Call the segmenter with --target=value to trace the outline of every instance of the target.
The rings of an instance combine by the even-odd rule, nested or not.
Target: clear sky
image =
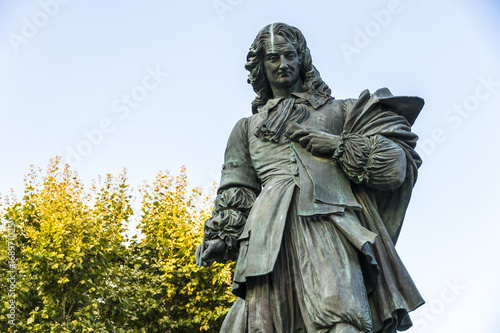
[[[500,118],[500,4],[493,0],[463,1],[459,0],[309,1],[220,0],[166,1],[0,0],[0,193],[7,194],[12,187],[18,195],[23,192],[23,178],[31,164],[45,168],[51,158],[59,155],[75,169],[86,183],[100,175],[128,170],[130,185],[135,188],[145,180],[151,181],[159,170],[169,169],[175,175],[186,164],[190,185],[207,188],[219,178],[227,138],[236,121],[251,114],[250,104],[254,97],[244,66],[246,53],[257,32],[267,24],[280,21],[299,27],[305,35],[315,64],[336,98],[357,97],[362,90],[388,87],[396,95],[416,95],[425,98],[426,104],[413,129],[420,137],[419,151],[424,159],[397,249],[428,304],[413,314],[415,326],[409,332],[498,333],[500,304],[499,270],[496,249],[500,237],[499,198],[500,148],[496,141]]]

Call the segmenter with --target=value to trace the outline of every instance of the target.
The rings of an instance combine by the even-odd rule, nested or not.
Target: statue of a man
[[[392,332],[408,329],[412,324],[408,314],[424,302],[394,248],[421,161],[415,150],[417,136],[411,132],[411,126],[423,105],[423,100],[417,97],[394,97],[386,87],[371,94],[366,90],[356,99],[336,100],[312,63],[311,56],[302,33],[297,28],[281,23],[275,23],[262,28],[251,46],[247,58],[246,69],[250,72],[248,81],[258,95],[252,104],[253,115],[238,121],[228,140],[220,185],[211,218],[205,222],[203,243],[197,248],[196,259],[199,265],[209,266],[213,261],[237,260],[233,281],[233,293],[239,297],[225,318],[220,332],[336,332]]]

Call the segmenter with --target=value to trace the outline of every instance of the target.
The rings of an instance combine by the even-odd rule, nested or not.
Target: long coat
[[[356,150],[356,145],[346,145],[342,148],[354,150],[337,160],[314,156],[292,141],[289,147],[284,147],[289,153],[289,159],[284,165],[282,159],[273,164],[272,156],[267,155],[262,142],[256,144],[252,129],[267,116],[267,112],[274,106],[272,102],[260,109],[258,114],[240,121],[235,127],[228,141],[219,192],[232,187],[245,187],[261,192],[250,213],[239,239],[241,245],[235,272],[233,292],[244,299],[246,277],[264,275],[272,271],[280,248],[288,209],[296,186],[300,188],[298,215],[311,216],[334,214],[341,216],[345,209],[356,212],[357,221],[348,221],[348,214],[338,222],[363,254],[362,266],[370,304],[374,332],[389,332],[406,329],[412,325],[408,313],[424,303],[394,248],[421,161],[414,150],[417,138],[411,131],[411,126],[424,102],[415,97],[395,97],[386,89],[380,89],[372,95],[365,90],[357,100],[326,100],[313,96],[300,96],[308,99],[314,110],[301,126],[341,136],[348,141],[349,134],[367,137],[381,136],[400,148],[392,163],[402,167],[386,168],[389,172],[378,177],[385,180],[379,182],[377,176],[366,173],[363,179],[358,177],[360,166],[353,159],[362,152]],[[268,173],[276,174],[277,170],[293,177],[295,184],[284,186],[278,192],[266,186]],[[265,166],[259,165],[261,160],[267,161]],[[273,197],[279,194],[279,200]]]

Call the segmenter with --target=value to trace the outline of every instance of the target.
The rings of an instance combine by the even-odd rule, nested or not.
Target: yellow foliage
[[[127,184],[126,171],[117,176],[107,175],[86,187],[68,165],[60,166],[60,158],[52,159],[45,171],[32,166],[25,180],[25,190],[21,201],[13,195],[6,197],[0,211],[3,222],[16,225],[16,256],[18,265],[16,287],[17,322],[19,331],[42,332],[98,331],[135,332],[215,332],[235,298],[231,293],[231,274],[234,264],[215,264],[208,268],[199,269],[194,260],[194,253],[202,238],[203,222],[209,217],[215,191],[204,198],[199,189],[189,190],[185,167],[174,177],[167,171],[159,173],[152,184],[145,183],[139,190],[142,205],[135,213],[131,206],[131,190]],[[6,257],[7,233],[5,227],[0,230],[0,302],[8,301],[6,279],[8,269]],[[132,215],[139,217],[139,237],[128,237],[126,231]],[[6,317],[8,309],[2,308],[0,312],[0,331],[7,331]]]

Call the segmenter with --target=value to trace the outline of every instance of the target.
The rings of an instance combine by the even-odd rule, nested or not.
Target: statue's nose
[[[288,63],[286,58],[285,58],[283,54],[280,58],[280,63],[279,67],[282,68],[286,68],[288,67]]]

